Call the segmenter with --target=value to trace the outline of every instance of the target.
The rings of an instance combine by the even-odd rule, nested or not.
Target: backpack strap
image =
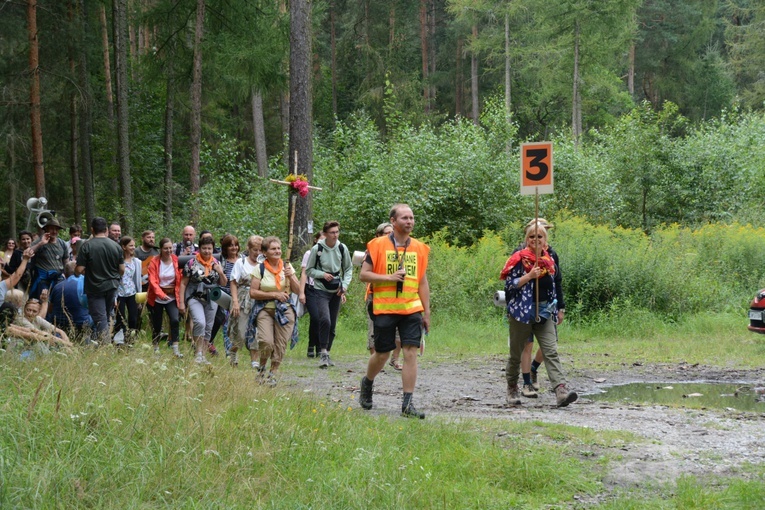
[[[317,243],[317,252],[315,262],[314,269],[318,269],[323,270],[321,263],[320,257],[323,251],[323,247],[324,246],[319,243]]]
[[[315,264],[314,269],[319,269],[323,271],[323,268],[320,260],[320,256],[323,251],[323,246],[318,242],[317,247],[316,261]],[[343,267],[343,263],[345,255],[345,246],[341,241],[339,244],[339,250],[341,257],[341,265],[340,272],[344,274]]]
[[[263,279],[265,270],[264,262],[261,262],[259,265],[261,280]]]

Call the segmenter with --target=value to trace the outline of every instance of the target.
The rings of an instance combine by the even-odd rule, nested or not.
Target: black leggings
[[[118,297],[118,312],[116,318],[114,332],[124,329],[125,321],[125,312],[127,308],[128,316],[127,324],[129,329],[133,330],[137,329],[138,321],[138,307],[135,294],[127,297]]]
[[[169,319],[170,329],[170,333],[169,342],[171,345],[178,342],[179,336],[179,312],[175,300],[163,304],[155,301],[152,311],[152,319],[153,339],[154,343],[158,343],[160,335],[162,331],[163,311],[167,313]]]

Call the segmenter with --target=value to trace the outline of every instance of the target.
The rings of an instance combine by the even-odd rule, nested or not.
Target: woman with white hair
[[[557,341],[554,324],[557,320],[557,306],[554,277],[556,270],[555,263],[545,248],[547,244],[547,232],[544,226],[536,222],[526,228],[525,237],[526,247],[512,254],[500,274],[500,279],[505,280],[505,291],[510,338],[510,354],[506,368],[507,390],[507,404],[513,406],[520,405],[518,382],[522,352],[532,334],[536,337],[546,361],[545,366],[550,380],[554,388],[558,407],[564,407],[578,399],[577,393],[567,390],[565,377],[557,351]]]

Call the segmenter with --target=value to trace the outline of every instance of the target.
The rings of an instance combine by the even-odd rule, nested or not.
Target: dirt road
[[[597,430],[619,430],[631,432],[644,440],[618,447],[619,461],[610,463],[604,482],[607,491],[675,480],[683,474],[703,475],[708,474],[744,476],[739,469],[744,463],[762,464],[765,460],[765,402],[761,413],[720,410],[697,410],[667,407],[595,402],[585,396],[600,387],[631,382],[686,382],[703,381],[736,382],[764,385],[764,370],[722,370],[705,366],[673,365],[626,365],[621,369],[602,372],[573,368],[569,360],[563,359],[573,389],[583,396],[568,408],[556,409],[553,393],[543,392],[538,399],[524,399],[520,408],[505,407],[504,357],[490,357],[437,362],[421,358],[415,401],[430,419],[491,418],[518,421],[539,421],[587,427]],[[366,357],[353,360],[336,360],[336,366],[326,370],[310,370],[308,376],[289,376],[290,368],[285,366],[283,385],[296,386],[321,398],[347,401],[352,394],[357,400],[359,380],[364,373]],[[385,371],[376,380],[372,413],[397,416],[400,409],[401,390],[399,373],[387,366]],[[318,364],[310,359],[293,359],[289,362],[310,367]],[[544,385],[547,377],[544,373],[539,380]],[[597,384],[594,379],[606,379]]]

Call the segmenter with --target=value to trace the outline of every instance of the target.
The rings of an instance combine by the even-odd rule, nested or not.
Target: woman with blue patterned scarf
[[[533,223],[526,228],[525,236],[526,248],[512,254],[506,263],[500,275],[501,280],[505,280],[505,294],[510,336],[510,353],[506,367],[507,389],[507,404],[511,406],[520,405],[518,382],[521,356],[531,334],[535,336],[545,358],[545,365],[550,381],[554,387],[558,407],[564,407],[577,400],[577,394],[567,390],[565,377],[557,351],[557,338],[555,332],[554,323],[557,319],[557,306],[554,276],[556,269],[554,262],[545,248],[547,244],[547,230],[539,223]]]

